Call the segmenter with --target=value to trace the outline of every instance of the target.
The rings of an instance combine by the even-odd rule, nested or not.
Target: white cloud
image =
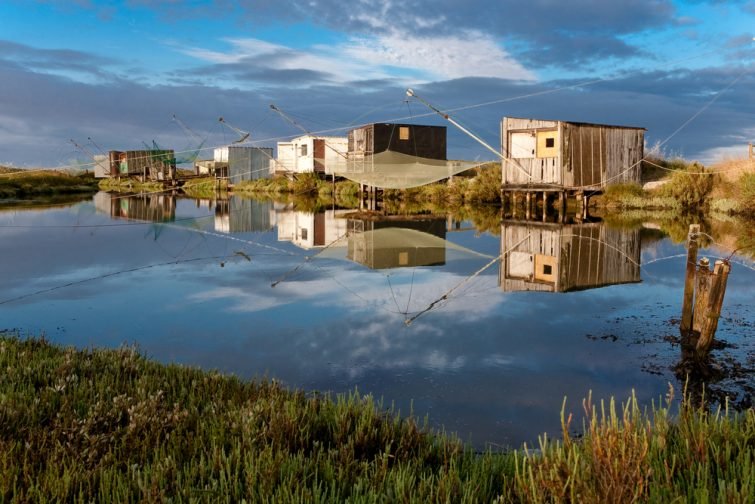
[[[243,64],[244,60],[253,58],[255,67],[273,70],[308,70],[328,74],[334,83],[343,83],[356,80],[377,79],[397,79],[401,82],[412,83],[468,77],[491,77],[515,80],[534,80],[536,76],[515,60],[490,36],[477,31],[464,32],[460,35],[424,37],[395,30],[386,35],[352,38],[341,44],[329,45],[314,45],[305,51],[253,38],[233,38],[225,39],[231,46],[230,51],[224,52],[194,47],[180,49],[183,53],[206,62],[216,64]]]
[[[354,39],[342,48],[345,54],[358,61],[379,66],[391,66],[423,72],[435,79],[450,79],[466,77],[491,77],[515,80],[534,80],[535,76],[509,55],[491,36],[472,30],[461,35],[426,37],[416,36],[398,32],[375,38]]]

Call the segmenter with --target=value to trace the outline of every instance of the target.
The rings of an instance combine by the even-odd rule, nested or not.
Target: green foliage
[[[688,165],[680,161],[671,161],[669,167],[674,170],[669,182],[664,185],[659,189],[659,193],[663,196],[670,197],[677,201],[683,210],[702,210],[708,207],[708,199],[714,187],[715,181],[715,175],[705,171],[704,167],[696,163]]]
[[[739,193],[739,207],[742,212],[755,217],[755,173],[745,173],[738,179]]]

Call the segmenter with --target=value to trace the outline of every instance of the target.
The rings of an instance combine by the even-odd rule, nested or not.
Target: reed
[[[570,437],[570,418],[563,412],[563,440],[555,443],[543,438],[539,450],[476,453],[449,434],[432,432],[412,415],[404,417],[371,397],[353,393],[335,396],[287,390],[274,381],[244,381],[215,373],[149,361],[132,348],[113,350],[78,350],[54,346],[42,339],[25,339],[5,333],[0,339],[0,502],[125,502],[136,501],[325,502],[361,501],[454,502],[554,502],[707,501],[751,502],[755,494],[755,413],[709,412],[684,400],[678,416],[671,416],[672,400],[645,414],[633,396],[624,406],[585,403],[586,421],[582,439]]]

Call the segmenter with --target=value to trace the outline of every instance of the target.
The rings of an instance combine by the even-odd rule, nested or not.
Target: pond
[[[379,216],[336,208],[316,212],[299,210],[292,204],[236,198],[198,200],[168,195],[126,196],[101,192],[90,200],[45,207],[0,208],[0,331],[44,336],[53,342],[85,348],[136,344],[149,358],[227,372],[246,378],[271,377],[289,387],[312,391],[370,393],[404,413],[428,418],[431,426],[455,433],[478,448],[531,444],[542,433],[559,434],[559,413],[565,397],[567,411],[580,412],[582,397],[626,399],[633,391],[646,406],[664,396],[671,382],[678,394],[683,385],[671,369],[679,359],[678,330],[685,266],[685,248],[649,225],[612,227],[603,221],[559,223],[502,219],[499,232],[479,231],[472,223],[449,215]],[[752,260],[735,255],[717,338],[726,344],[715,352],[719,361],[740,367],[739,375],[713,385],[744,405],[754,388],[755,317],[752,286],[755,280]],[[714,243],[699,253],[712,258],[730,255]]]

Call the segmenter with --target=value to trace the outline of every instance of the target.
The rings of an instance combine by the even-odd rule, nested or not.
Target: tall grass
[[[677,419],[670,416],[671,401],[646,416],[632,397],[624,407],[585,404],[588,419],[582,440],[570,437],[570,419],[565,413],[563,442],[542,441],[538,452],[475,453],[450,435],[431,432],[412,416],[402,418],[368,396],[353,393],[336,397],[288,391],[271,381],[246,382],[220,374],[151,362],[132,349],[80,351],[55,347],[40,339],[21,339],[7,335],[0,338],[0,502],[133,502],[137,501],[310,502],[567,502],[692,501],[751,502],[755,493],[755,412],[729,416],[725,411],[710,413],[685,402]]]
[[[92,173],[73,174],[61,171],[49,170],[29,172],[21,170],[7,171],[0,176],[0,198],[23,197],[37,195],[49,195],[83,193],[97,191],[97,182]]]

